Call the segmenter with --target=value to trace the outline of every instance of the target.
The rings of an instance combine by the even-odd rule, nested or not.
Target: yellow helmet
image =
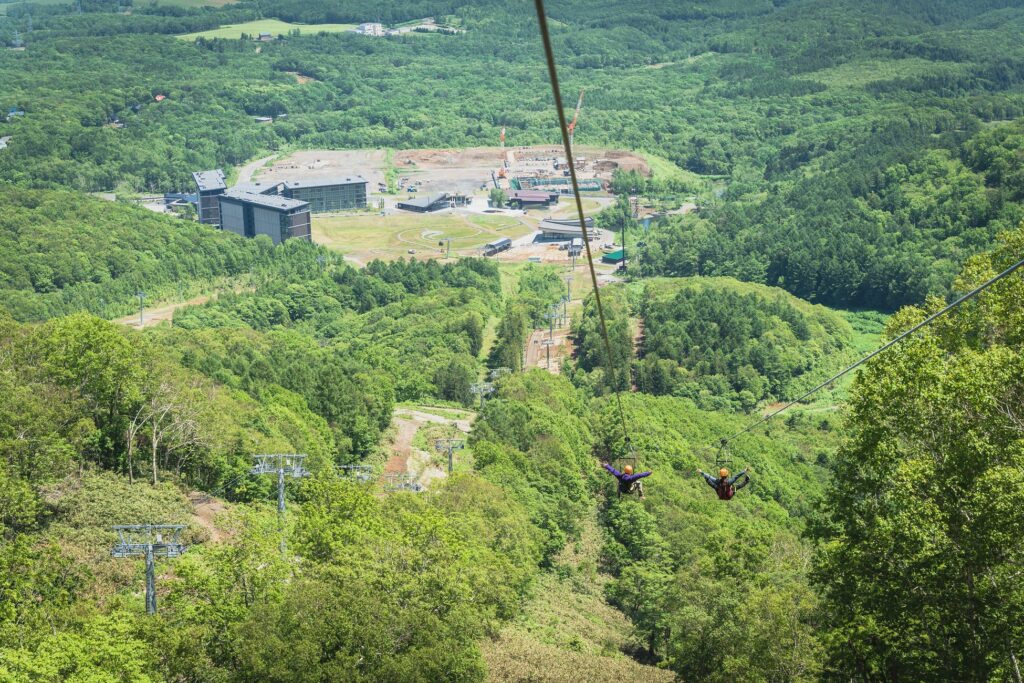
[[[719,470],[719,474],[720,478],[727,478],[729,475],[729,471],[728,469],[723,467]]]
[[[630,465],[626,465],[624,468],[624,473],[630,476],[633,472],[633,467]]]

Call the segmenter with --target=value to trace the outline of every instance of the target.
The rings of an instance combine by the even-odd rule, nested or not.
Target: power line
[[[573,191],[590,273],[596,305],[598,311],[601,331],[616,401],[618,415],[627,448],[632,449],[621,397],[621,392],[616,381],[616,370],[612,354],[604,311],[593,261],[589,237],[579,189],[569,132],[559,86],[556,64],[547,23],[543,0],[534,0],[541,35],[545,52],[545,56],[554,98]]]
[[[883,353],[930,323],[967,301],[973,298],[989,287],[1012,274],[1024,266],[1024,258],[1005,270],[959,298],[939,311],[929,316],[919,323],[882,346],[841,371],[785,405],[722,441],[723,446],[732,440],[752,430],[824,388],[875,357]]]

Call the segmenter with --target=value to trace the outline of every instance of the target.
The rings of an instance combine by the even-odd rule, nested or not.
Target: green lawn
[[[887,61],[863,60],[844,64],[796,76],[799,79],[816,81],[830,87],[862,88],[871,83],[897,79],[903,79],[926,75],[947,75],[951,77],[964,73],[967,66],[952,62],[938,62],[915,57]]]
[[[237,2],[239,0],[141,0],[136,0],[135,6],[141,8],[158,5],[182,7],[187,8],[204,7],[202,6],[220,7]]]
[[[269,33],[275,36],[288,33],[297,28],[302,34],[313,35],[323,32],[345,32],[355,28],[355,24],[315,24],[311,25],[290,23],[274,19],[265,19],[238,24],[228,25],[202,32],[180,35],[179,38],[187,40],[194,40],[200,37],[207,38],[240,39],[242,34],[255,35],[262,33]],[[196,0],[178,0],[187,2]]]
[[[313,238],[315,242],[344,253],[357,255],[361,258],[395,258],[406,255],[409,249],[416,250],[418,255],[438,256],[441,250],[439,243],[442,239],[450,238],[453,252],[474,250],[499,237],[506,236],[514,238],[527,234],[531,228],[521,223],[507,220],[501,224],[491,223],[486,216],[465,216],[457,214],[426,215],[397,211],[386,216],[366,213],[347,216],[315,217],[313,223]]]

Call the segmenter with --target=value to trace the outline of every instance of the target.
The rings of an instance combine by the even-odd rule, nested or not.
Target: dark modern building
[[[552,192],[532,190],[514,190],[509,198],[509,205],[514,208],[524,209],[525,208],[534,208],[549,207],[559,201],[559,194],[556,192]]]
[[[310,206],[308,202],[278,196],[232,191],[218,195],[220,223],[222,229],[250,238],[259,235],[268,235],[275,245],[287,239],[292,238],[311,240],[311,229]]]
[[[512,245],[512,240],[509,238],[503,238],[487,244],[483,247],[482,252],[484,256],[492,256],[510,249]]]
[[[289,198],[309,202],[311,213],[319,213],[367,207],[367,182],[362,176],[352,176],[316,180],[290,181],[283,182],[281,195]]]
[[[223,194],[227,188],[226,181],[223,171],[219,169],[192,173],[198,192],[197,210],[200,223],[215,225],[220,225],[220,213],[219,196]]]
[[[540,222],[541,240],[569,240],[583,237],[583,232],[580,227],[578,219],[570,219],[566,220],[560,219],[546,218]],[[594,229],[594,221],[593,217],[586,217],[585,222],[589,238],[593,240],[600,236],[600,231]]]
[[[464,195],[455,195],[447,193],[442,193],[437,195],[420,197],[397,202],[396,207],[403,210],[425,213],[468,205],[470,202],[470,198]]]

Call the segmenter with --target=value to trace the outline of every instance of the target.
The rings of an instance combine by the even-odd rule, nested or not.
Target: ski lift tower
[[[155,586],[155,561],[156,557],[173,558],[178,557],[184,553],[187,547],[181,542],[181,534],[185,527],[184,525],[163,525],[143,524],[141,525],[118,525],[111,527],[118,535],[118,541],[113,547],[111,553],[114,558],[145,557],[146,567],[146,585],[145,594],[146,610],[148,614],[156,614],[157,604]]]
[[[279,528],[282,534],[281,541],[281,551],[285,551],[284,528],[285,502],[285,477],[300,478],[309,476],[310,472],[304,468],[303,462],[307,456],[303,454],[262,454],[253,456],[256,462],[249,472],[256,475],[276,474],[278,490],[278,508]]]
[[[448,474],[451,475],[453,471],[453,454],[455,450],[463,450],[465,447],[465,442],[463,439],[449,438],[437,439],[435,442],[435,449],[441,452],[447,452],[448,460]]]
[[[551,370],[551,357],[550,352],[551,348],[556,342],[552,339],[541,340],[541,345],[545,347],[546,351],[546,369]]]
[[[480,411],[482,411],[484,406],[485,396],[490,395],[494,390],[494,385],[490,382],[484,382],[473,384],[470,389],[472,393],[480,396]]]

